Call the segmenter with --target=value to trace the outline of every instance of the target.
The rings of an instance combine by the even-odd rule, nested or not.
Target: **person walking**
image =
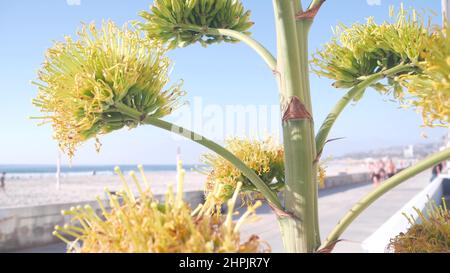
[[[0,180],[0,189],[5,190],[5,184],[6,176],[6,172],[3,172],[1,177]]]
[[[391,158],[389,158],[387,163],[386,166],[386,172],[387,178],[390,178],[394,176],[397,172],[397,168],[395,164]]]
[[[385,162],[381,159],[377,162],[377,167],[378,173],[380,177],[380,183],[384,181],[386,178],[386,166]]]
[[[433,167],[432,172],[431,182],[432,182],[443,172],[444,168],[444,164],[442,162],[438,164]]]
[[[380,181],[380,177],[379,172],[377,168],[377,164],[373,163],[375,162],[370,162],[368,166],[370,173],[371,179],[374,186],[377,187],[379,185]]]

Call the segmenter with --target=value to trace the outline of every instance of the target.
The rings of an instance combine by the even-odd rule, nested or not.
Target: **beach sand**
[[[99,175],[95,176],[81,175],[67,175],[61,177],[59,190],[56,185],[56,179],[54,175],[42,175],[44,176],[24,177],[6,180],[6,186],[5,190],[0,190],[0,208],[23,207],[53,204],[57,204],[79,202],[95,200],[96,195],[105,198],[105,186],[111,191],[116,191],[122,189],[122,183],[118,175]],[[147,172],[146,175],[151,184],[151,188],[154,194],[162,194],[166,193],[170,182],[176,192],[176,171],[166,171],[164,172]],[[184,191],[202,191],[205,183],[206,177],[196,172],[187,172],[184,185]],[[137,192],[136,188],[132,179],[125,173],[127,180],[132,187],[134,192]],[[138,173],[138,177],[143,185],[143,181]]]
[[[94,200],[96,196],[105,197],[104,190],[106,186],[110,191],[116,191],[123,188],[121,181],[117,175],[103,174],[94,176],[90,175],[67,174],[62,176],[60,188],[56,188],[56,179],[54,174],[43,175],[7,177],[5,191],[0,190],[0,208],[19,207],[54,204],[70,203],[88,201]],[[325,161],[322,166],[326,168],[326,174],[328,177],[337,176],[344,174],[363,173],[368,171],[367,163],[361,160],[343,159],[337,160]],[[155,171],[145,173],[151,182],[152,191],[156,194],[163,194],[167,191],[169,183],[174,184],[174,190],[176,190],[176,171]],[[186,173],[184,191],[203,191],[206,179],[205,175],[193,171]],[[125,174],[129,182],[136,193],[133,180]]]

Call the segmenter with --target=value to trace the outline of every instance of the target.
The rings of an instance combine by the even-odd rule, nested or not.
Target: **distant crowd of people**
[[[371,178],[372,181],[375,187],[377,187],[384,181],[389,178],[393,177],[398,171],[396,165],[392,159],[389,159],[385,160],[381,159],[375,162],[370,162],[368,167],[370,172]]]
[[[369,162],[368,166],[372,182],[375,187],[377,187],[384,181],[392,177],[400,171],[406,166],[400,166],[400,170],[398,169],[396,165],[392,159],[388,158],[389,159],[382,159],[375,161]],[[440,175],[445,172],[446,167],[446,163],[448,167],[450,165],[446,162],[442,162],[432,167],[431,181],[433,181]]]

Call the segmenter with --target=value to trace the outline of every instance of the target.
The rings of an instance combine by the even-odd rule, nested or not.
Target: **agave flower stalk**
[[[319,235],[317,201],[317,186],[315,170],[315,162],[316,158],[311,98],[310,93],[308,65],[308,35],[311,18],[297,20],[296,15],[303,12],[300,1],[287,1],[273,0],[277,33],[278,56],[277,61],[277,75],[281,97],[281,106],[283,113],[283,131],[285,151],[285,178],[286,182],[285,201],[285,212],[279,213],[278,218],[286,251],[291,252],[313,252],[317,247]],[[320,3],[312,3],[310,9],[314,8]]]
[[[300,0],[273,0],[277,42],[277,58],[260,43],[250,37],[250,14],[238,0],[155,0],[150,11],[140,13],[146,21],[137,25],[147,36],[147,40],[128,30],[118,30],[113,26],[104,27],[100,36],[94,29],[89,36],[82,30],[80,42],[69,39],[49,50],[48,59],[39,75],[40,94],[34,103],[46,113],[45,120],[52,123],[61,146],[72,154],[77,145],[86,140],[127,126],[132,128],[139,125],[148,124],[186,137],[215,152],[236,167],[255,186],[236,184],[234,189],[254,189],[264,196],[277,215],[285,248],[289,252],[303,252],[330,251],[343,232],[360,213],[383,194],[413,176],[450,156],[449,148],[398,174],[359,202],[344,218],[322,245],[320,239],[318,213],[318,174],[324,175],[318,164],[335,121],[351,101],[359,101],[370,87],[385,95],[390,94],[404,106],[417,109],[422,115],[425,126],[450,126],[450,27],[446,25],[437,30],[426,24],[419,13],[401,8],[394,21],[378,24],[370,17],[365,24],[341,25],[336,29],[336,37],[314,56],[311,62],[315,73],[333,80],[336,88],[350,89],[332,110],[316,137],[314,133],[314,119],[309,78],[308,38],[311,25],[325,0],[313,0],[305,10]],[[282,114],[284,157],[284,204],[277,196],[278,189],[260,177],[262,172],[257,173],[237,156],[239,151],[232,152],[206,138],[160,119],[173,112],[182,93],[179,84],[164,90],[169,63],[164,54],[167,49],[199,43],[204,47],[217,42],[244,42],[259,54],[273,72],[278,82]],[[224,183],[216,183],[204,206],[195,209],[192,214],[210,215],[223,199]],[[73,212],[84,230],[99,219],[89,209],[75,208]],[[121,223],[120,229],[129,231],[132,227],[124,214],[116,197],[112,196],[109,201],[116,210],[115,220]],[[129,241],[140,247],[142,238],[135,232]],[[169,194],[166,203],[171,204],[182,197]],[[126,191],[122,198],[131,203],[136,200]],[[70,235],[76,234],[78,230],[69,226],[63,229]],[[236,194],[227,194],[226,198],[236,199]],[[98,233],[94,233],[92,238],[97,240]],[[229,216],[224,221],[230,223]]]
[[[238,11],[235,18],[235,22],[246,21],[248,17],[242,15],[250,13],[242,11],[240,1],[217,0],[211,1],[189,1],[182,0],[178,1],[155,1],[150,13],[140,13],[146,22],[141,24],[141,29],[145,31],[150,38],[159,38],[173,45],[177,44],[183,46],[196,42],[206,45],[209,37],[213,36],[211,43],[221,41],[230,41],[228,37],[244,42],[259,54],[278,78],[281,96],[281,107],[285,114],[284,124],[285,168],[285,207],[273,207],[278,214],[286,249],[290,252],[313,252],[320,244],[317,211],[317,186],[316,179],[317,171],[314,132],[311,115],[312,111],[309,87],[307,34],[312,20],[311,15],[317,12],[323,1],[313,1],[308,9],[303,12],[299,1],[273,1],[276,13],[278,44],[278,60],[266,49],[259,43],[249,37],[248,29],[252,24],[243,24],[247,27],[243,30],[227,23],[228,17],[219,15],[224,3],[234,5]],[[303,13],[310,17],[296,18]],[[215,10],[209,14],[205,11]]]

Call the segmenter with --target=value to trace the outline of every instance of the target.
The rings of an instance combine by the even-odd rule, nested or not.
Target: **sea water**
[[[56,165],[0,165],[0,175],[4,172],[6,173],[6,177],[31,177],[54,176],[56,172]],[[118,165],[79,165],[73,166],[63,165],[60,169],[62,175],[110,175],[114,174],[114,167],[119,166],[124,173],[128,172],[132,170],[137,171],[137,165]],[[165,172],[176,171],[176,165],[144,165],[145,172]],[[198,169],[199,165],[184,165],[184,170],[190,171]]]

